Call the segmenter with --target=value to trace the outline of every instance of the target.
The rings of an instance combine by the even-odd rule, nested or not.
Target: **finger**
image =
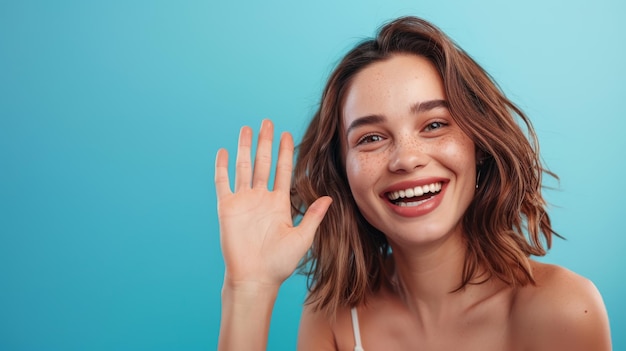
[[[237,191],[250,188],[250,184],[252,171],[251,156],[252,131],[248,126],[243,126],[240,132],[236,163],[235,187],[235,191]]]
[[[322,221],[328,209],[332,202],[332,198],[328,196],[323,196],[311,204],[305,213],[298,227],[302,236],[305,240],[307,244],[307,247],[310,247],[314,237],[317,229]]]
[[[223,149],[219,149],[216,156],[215,171],[215,182],[217,198],[218,200],[224,196],[231,193],[228,171],[228,154],[227,150]]]
[[[263,120],[259,134],[254,166],[254,171],[252,181],[252,187],[262,187],[266,189],[270,173],[272,158],[273,128],[273,123],[269,120]]]
[[[293,164],[294,144],[291,134],[286,132],[281,135],[281,137],[276,168],[276,174],[274,186],[274,190],[284,191],[287,192],[290,190]]]

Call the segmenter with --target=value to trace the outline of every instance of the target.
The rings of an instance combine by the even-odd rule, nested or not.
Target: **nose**
[[[396,173],[409,172],[424,166],[427,162],[428,158],[424,148],[425,146],[418,141],[416,137],[407,137],[396,141],[393,147],[393,151],[391,152],[388,164],[389,171]]]

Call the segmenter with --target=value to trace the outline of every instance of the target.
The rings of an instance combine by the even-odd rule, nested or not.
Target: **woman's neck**
[[[436,325],[444,322],[450,318],[455,318],[493,292],[503,287],[494,285],[493,278],[482,284],[470,284],[459,290],[462,280],[466,250],[466,246],[462,236],[451,236],[444,242],[418,246],[410,249],[392,247],[393,264],[391,274],[391,289],[395,292],[402,303],[406,304],[407,308],[415,313],[424,325]],[[483,281],[485,277],[476,277],[474,283]]]

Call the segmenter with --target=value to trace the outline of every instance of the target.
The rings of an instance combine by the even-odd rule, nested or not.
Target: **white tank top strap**
[[[354,308],[351,308],[351,315],[353,331],[354,335],[355,343],[354,351],[364,351],[364,349],[362,348],[360,332],[358,317],[357,311],[356,307],[352,307]]]

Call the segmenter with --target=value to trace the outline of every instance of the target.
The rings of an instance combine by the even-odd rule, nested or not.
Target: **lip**
[[[449,180],[445,178],[432,177],[413,181],[406,181],[395,184],[385,189],[380,195],[381,198],[394,213],[404,217],[417,217],[425,215],[435,210],[440,204],[443,199]],[[399,206],[394,204],[387,196],[388,193],[418,186],[422,186],[438,182],[443,184],[442,185],[441,191],[424,202],[416,206]]]

